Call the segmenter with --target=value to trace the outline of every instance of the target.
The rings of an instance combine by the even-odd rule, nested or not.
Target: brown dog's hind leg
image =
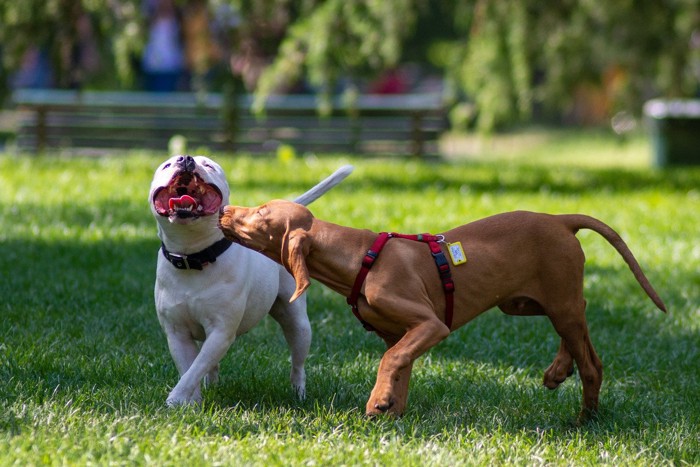
[[[554,359],[553,363],[545,370],[543,381],[544,386],[551,390],[555,389],[569,377],[573,374],[574,368],[574,363],[573,358],[567,349],[565,341],[562,338],[558,352]]]
[[[564,313],[552,320],[555,329],[562,338],[568,352],[573,358],[578,368],[583,388],[583,405],[580,418],[585,419],[596,413],[598,408],[599,394],[603,376],[603,366],[591,343],[585,318],[585,300],[578,310],[570,309],[569,313]]]
[[[603,376],[603,365],[594,348],[590,339],[587,327],[586,326],[584,338],[584,351],[590,365],[586,373],[584,373],[579,366],[579,371],[584,388],[584,403],[582,411],[580,415],[580,420],[584,421],[590,418],[596,414],[598,410],[598,404],[600,388],[602,384]],[[589,394],[587,395],[585,382],[589,382],[590,388]]]

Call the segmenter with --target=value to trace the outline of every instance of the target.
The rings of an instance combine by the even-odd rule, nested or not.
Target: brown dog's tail
[[[627,245],[617,232],[606,224],[590,216],[577,214],[557,216],[566,223],[564,224],[575,233],[581,229],[587,229],[595,231],[607,240],[625,260],[636,279],[646,293],[659,309],[666,312],[667,310],[665,305],[646,277],[633,254]]]

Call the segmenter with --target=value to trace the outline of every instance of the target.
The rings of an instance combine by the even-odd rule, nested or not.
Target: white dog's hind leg
[[[311,336],[312,332],[306,310],[306,294],[304,294],[292,303],[288,303],[288,298],[278,297],[269,314],[280,324],[291,353],[291,383],[299,398],[304,400],[306,393],[306,379],[304,363],[308,355],[311,343]]]
[[[217,363],[209,372],[205,377],[204,379],[204,383],[207,387],[214,384],[218,383],[219,377],[219,364]]]
[[[204,341],[198,354],[192,363],[182,376],[177,384],[170,393],[166,401],[168,406],[196,403],[201,402],[201,391],[200,384],[205,375],[209,375],[215,368],[223,357],[235,338],[234,334],[225,333],[215,329]]]

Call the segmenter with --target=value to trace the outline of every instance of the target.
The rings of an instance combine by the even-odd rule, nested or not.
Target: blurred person
[[[372,94],[402,94],[408,92],[408,81],[402,70],[398,68],[392,68],[387,70],[376,80],[369,85],[369,92]]]
[[[182,32],[186,67],[190,75],[190,87],[195,91],[205,90],[211,83],[213,75],[217,74],[224,63],[225,50],[221,43],[217,40],[216,33],[218,18],[212,20],[206,0],[189,0],[183,11]]]
[[[63,41],[61,48],[61,54],[62,60],[68,72],[63,84],[72,89],[80,89],[89,78],[98,72],[100,68],[100,56],[95,38],[91,19],[89,15],[84,12],[77,13],[75,38],[71,41]]]
[[[142,59],[142,68],[144,76],[144,86],[147,91],[162,92],[171,92],[184,89],[186,78],[185,56],[183,44],[181,23],[179,13],[173,0],[149,0],[148,7],[150,15],[148,39]]]
[[[32,88],[37,89],[54,87],[55,83],[54,75],[49,54],[45,49],[35,46],[31,46],[24,52],[19,69],[11,78],[11,86],[14,88]]]

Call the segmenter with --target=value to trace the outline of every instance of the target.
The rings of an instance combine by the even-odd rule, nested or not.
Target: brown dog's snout
[[[219,211],[218,226],[218,228],[222,230],[225,235],[227,232],[227,226],[228,218],[227,207],[229,206],[222,206]]]
[[[219,219],[219,224],[222,225],[231,223],[233,219],[234,207],[229,205],[225,205],[220,208]]]
[[[240,242],[240,240],[235,233],[233,218],[235,208],[231,206],[222,206],[219,212],[218,227],[224,234],[225,237],[236,242]]]
[[[217,227],[222,230],[223,230],[222,219],[224,215],[224,207],[222,206],[219,210],[218,222]]]

